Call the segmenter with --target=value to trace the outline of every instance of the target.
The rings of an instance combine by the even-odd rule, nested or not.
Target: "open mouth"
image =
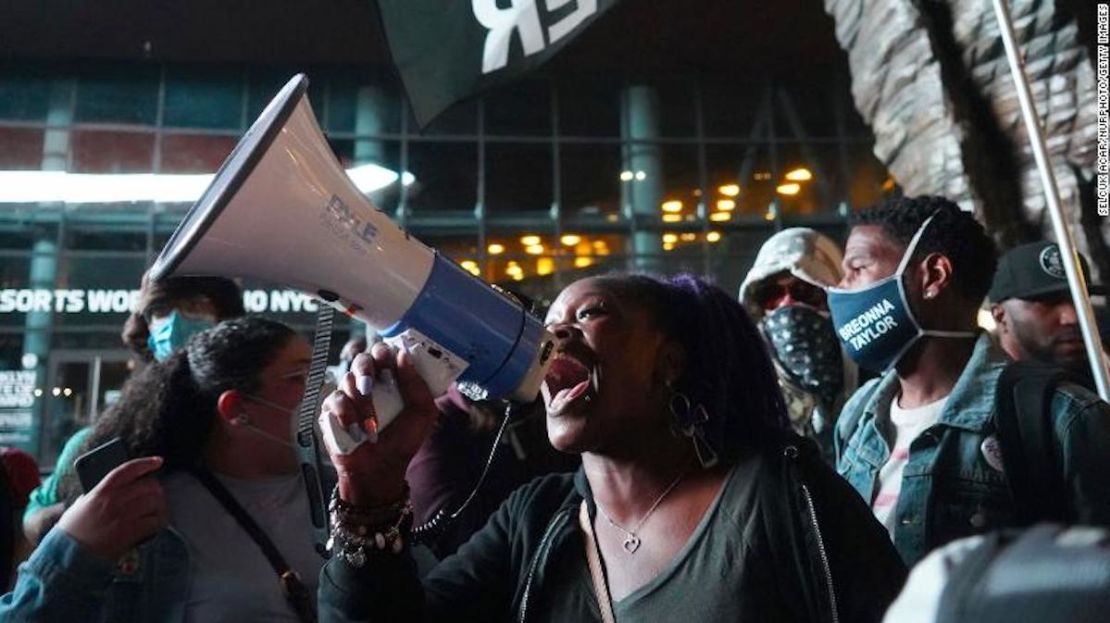
[[[571,353],[561,349],[553,358],[541,389],[549,415],[558,415],[581,402],[587,402],[594,389],[593,365],[584,361],[590,359],[581,354]]]

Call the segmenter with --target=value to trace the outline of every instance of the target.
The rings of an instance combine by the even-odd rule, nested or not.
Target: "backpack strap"
[[[1017,524],[1024,527],[1043,520],[1067,521],[1069,514],[1061,461],[1057,454],[1051,405],[1055,390],[1061,383],[1073,380],[1072,375],[1060,368],[1032,362],[1015,362],[1005,368],[999,378],[996,389],[995,425],[1002,451],[1003,464],[1015,503]]]

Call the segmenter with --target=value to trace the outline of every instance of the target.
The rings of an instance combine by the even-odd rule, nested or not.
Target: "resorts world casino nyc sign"
[[[140,290],[116,289],[0,289],[0,314],[53,313],[67,314],[90,313],[129,313],[138,306]],[[244,290],[244,307],[248,313],[314,313],[319,309],[316,300],[304,293],[287,290],[256,290]]]
[[[378,4],[391,53],[400,73],[418,123],[423,128],[435,117],[455,103],[491,87],[511,80],[537,68],[615,4],[618,0],[379,0]]]

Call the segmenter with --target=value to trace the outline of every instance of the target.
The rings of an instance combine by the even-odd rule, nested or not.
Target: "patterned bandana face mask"
[[[826,405],[832,405],[843,387],[844,377],[844,364],[839,341],[829,318],[810,306],[796,304],[782,307],[766,315],[761,321],[761,328],[771,347],[772,356],[789,381],[798,387],[814,394]]]

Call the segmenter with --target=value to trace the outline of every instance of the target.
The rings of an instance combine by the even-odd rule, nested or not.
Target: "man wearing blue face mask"
[[[837,334],[849,355],[862,366],[883,375],[862,386],[842,410],[836,430],[838,470],[871,505],[876,517],[886,526],[901,556],[911,565],[931,550],[954,539],[1017,524],[1015,504],[996,431],[995,386],[1009,358],[976,324],[977,313],[991,283],[997,261],[993,243],[973,216],[942,197],[900,198],[857,215],[847,243],[843,265],[846,272],[838,287],[829,290],[828,300]],[[1110,471],[1110,407],[1084,388],[1064,382],[1056,388],[1047,414],[1054,426],[1053,454],[1066,490],[1066,508],[1043,510],[1072,523],[1110,525],[1110,489],[1103,480]]]
[[[220,321],[245,315],[241,290],[235,282],[221,277],[173,277],[156,283],[144,281],[137,310],[125,327],[122,337],[125,343],[144,361],[156,360],[161,361],[183,346],[191,336],[213,326]]]
[[[121,335],[122,342],[131,350],[135,360],[143,364],[156,360],[161,361],[183,346],[191,336],[212,326],[219,321],[244,315],[242,291],[234,281],[220,277],[173,277],[156,283],[144,279],[137,308],[124,325]],[[91,428],[85,427],[74,433],[64,445],[57,459],[54,472],[32,492],[23,516],[23,530],[30,543],[37,544],[41,538],[54,524],[63,511],[58,487],[69,470]]]

